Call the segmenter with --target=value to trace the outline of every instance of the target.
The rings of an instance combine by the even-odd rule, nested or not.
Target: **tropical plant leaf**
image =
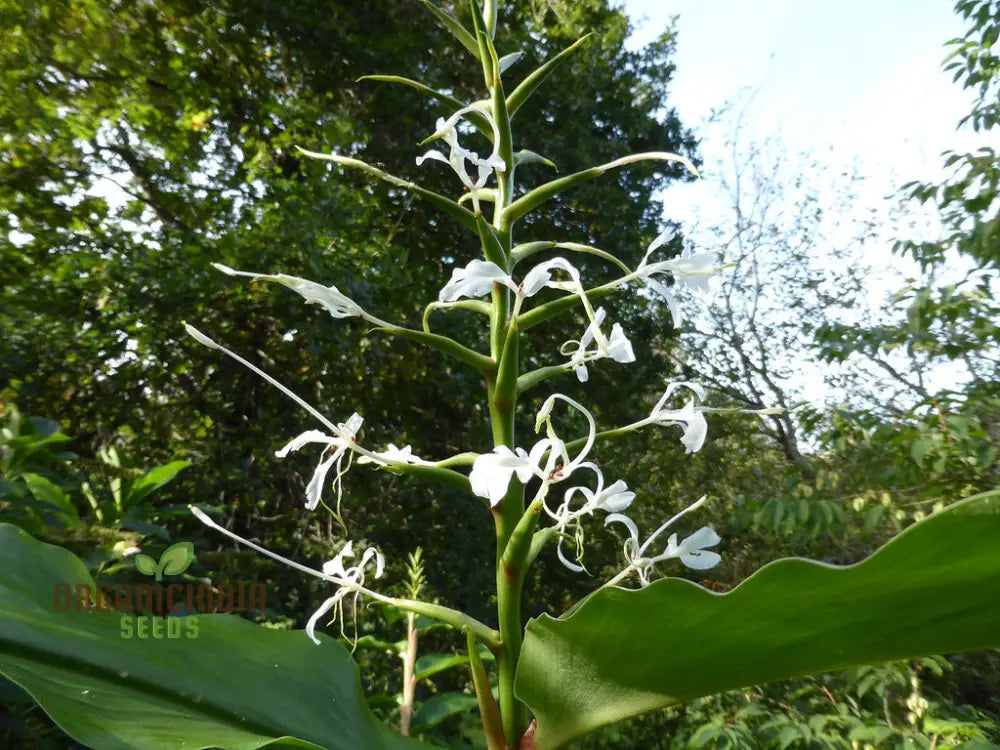
[[[266,629],[235,616],[217,614],[143,621],[159,624],[161,638],[143,638],[136,615],[99,610],[54,611],[55,587],[94,586],[82,562],[65,549],[40,543],[12,525],[1,524],[0,535],[0,673],[29,692],[64,731],[83,744],[103,750],[173,750],[178,747],[246,750],[272,745],[333,750],[414,750],[431,746],[397,735],[374,718],[362,698],[357,668],[343,647],[323,635],[318,647],[301,632]]]
[[[516,678],[516,695],[528,704],[538,720],[537,748],[556,748],[601,726],[642,712],[741,687],[862,664],[1000,646],[1000,490],[964,500],[912,526],[860,564],[842,568],[800,559],[785,559],[767,565],[728,594],[717,594],[682,579],[664,579],[638,591],[611,588],[599,591],[563,620],[543,615],[529,622]]]
[[[48,479],[40,475],[32,473],[26,473],[21,476],[36,499],[51,506],[56,509],[60,518],[66,521],[67,525],[74,529],[82,529],[82,523],[76,509],[69,498],[61,488]]]
[[[434,696],[420,706],[413,720],[413,732],[420,732],[428,731],[449,717],[470,711],[478,707],[477,697],[461,692],[449,692]]]
[[[178,473],[191,465],[190,461],[174,461],[169,463],[153,468],[136,481],[129,489],[123,505],[128,506],[134,505],[173,479]]]

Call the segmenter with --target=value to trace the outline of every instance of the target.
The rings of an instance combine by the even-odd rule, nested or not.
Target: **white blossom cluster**
[[[621,479],[608,483],[597,463],[588,459],[598,434],[592,413],[571,398],[557,393],[547,398],[537,416],[536,432],[544,426],[546,435],[529,450],[500,446],[475,458],[468,478],[473,493],[496,507],[507,494],[513,477],[535,488],[533,502],[548,515],[556,534],[558,558],[571,570],[582,571],[583,521],[600,511],[606,514],[605,524],[620,523],[630,534],[624,548],[627,566],[610,584],[634,572],[643,586],[648,584],[654,564],[672,558],[698,571],[716,565],[721,557],[711,550],[721,539],[707,526],[679,541],[672,533],[657,553],[652,548],[658,537],[680,517],[703,504],[704,497],[665,523],[640,544],[637,526],[625,513],[636,497]],[[625,365],[637,360],[632,345],[620,323],[614,323],[606,334],[607,314],[603,307],[594,310],[578,269],[565,257],[555,257],[535,265],[519,280],[490,260],[475,260],[455,269],[438,296],[441,305],[483,297],[500,284],[514,293],[513,318],[527,301],[546,289],[577,296],[588,320],[579,340],[565,342],[559,353],[569,359],[560,366],[585,383],[589,377],[588,365],[605,358]],[[185,323],[188,333],[202,344],[221,351],[265,378],[317,418],[326,430],[309,429],[296,436],[275,453],[281,459],[309,445],[322,445],[317,465],[305,489],[305,507],[315,511],[331,485],[340,508],[343,479],[353,460],[394,471],[440,465],[414,455],[411,446],[388,445],[384,451],[370,451],[358,442],[364,419],[355,412],[344,423],[334,423],[267,373]],[[507,167],[497,151],[501,138],[489,106],[479,101],[440,121],[428,140],[442,140],[449,153],[431,149],[416,159],[419,166],[429,159],[449,164],[467,191],[478,215],[482,191],[493,173],[501,178]],[[344,562],[354,555],[351,541],[318,571],[279,557],[219,526],[201,510],[193,509],[200,520],[244,544],[339,586],[310,619],[307,631],[313,641],[316,623],[327,613],[341,614],[345,596],[362,594],[389,601],[364,587],[365,571],[374,563],[376,579],[382,575],[385,560],[375,548],[368,548],[354,567]],[[679,258],[650,262],[651,255],[673,237],[668,230],[653,241],[638,266],[611,284],[612,288],[636,282],[665,298],[677,326],[681,316],[673,291],[662,279],[667,273],[676,283],[704,290],[709,276],[719,269],[712,255],[686,253]],[[647,417],[627,427],[634,430],[649,425],[681,427],[681,441],[690,454],[702,449],[708,429],[701,404],[707,395],[699,385],[684,382],[670,384]],[[336,288],[293,276],[246,272],[215,264],[222,273],[282,284],[339,319],[356,317],[384,328],[395,327],[375,317]],[[584,416],[590,429],[575,456],[553,426],[552,410],[558,401]],[[459,144],[459,124],[470,116],[490,125],[493,151],[484,158]],[[667,408],[668,401],[683,388],[691,395],[679,408]],[[561,500],[550,502],[549,495],[556,484],[565,486]],[[575,543],[576,553],[568,557],[563,543],[569,538]],[[631,162],[628,157],[603,167]],[[563,244],[569,250],[583,247]]]

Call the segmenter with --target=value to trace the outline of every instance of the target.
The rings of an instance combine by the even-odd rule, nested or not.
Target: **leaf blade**
[[[356,667],[343,647],[323,635],[317,647],[300,631],[273,631],[228,614],[167,619],[184,629],[197,620],[197,637],[159,638],[124,637],[123,615],[109,611],[54,611],[54,587],[94,586],[83,564],[67,550],[40,543],[11,525],[0,525],[0,672],[28,691],[66,732],[85,745],[113,750],[161,750],[166,747],[253,749],[277,743],[287,747],[351,750],[360,746],[381,750],[415,750],[428,745],[401,737],[376,721],[363,701]]]
[[[739,687],[861,664],[1000,645],[1000,557],[995,553],[1000,536],[1000,491],[962,501],[910,528],[860,564],[841,568],[793,558],[768,564],[728,594],[716,594],[682,579],[664,579],[640,591],[605,589],[584,602],[574,614],[562,620],[544,616],[529,622],[516,681],[517,694],[539,718],[538,748],[556,747],[597,727],[638,713]],[[651,635],[648,623],[658,630]]]

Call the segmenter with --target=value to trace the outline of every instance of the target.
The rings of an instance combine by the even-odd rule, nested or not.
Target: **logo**
[[[171,575],[178,575],[183,574],[194,560],[194,551],[192,542],[180,542],[166,549],[162,554],[158,562],[148,555],[139,553],[135,558],[135,565],[138,570],[145,575],[154,575],[156,582],[161,582],[164,574]]]
[[[154,582],[133,584],[125,583],[76,584],[60,583],[55,586],[53,605],[56,612],[105,610],[121,613],[120,636],[124,639],[158,639],[198,638],[198,615],[211,613],[260,612],[267,608],[265,584],[228,583],[212,584],[203,579],[184,583],[164,581],[164,576],[180,576],[186,572],[196,558],[192,542],[180,542],[167,547],[157,559],[147,554],[137,553],[134,560],[136,570],[143,575],[153,577]]]

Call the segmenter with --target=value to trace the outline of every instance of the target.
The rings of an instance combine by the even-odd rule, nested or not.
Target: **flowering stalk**
[[[703,290],[708,276],[719,268],[706,254],[686,254],[676,259],[652,260],[651,255],[671,238],[668,232],[656,237],[634,270],[610,252],[578,243],[534,241],[514,246],[512,229],[517,220],[564,190],[639,161],[677,161],[694,170],[684,158],[661,151],[632,155],[546,183],[515,198],[515,172],[518,164],[553,164],[536,153],[514,150],[510,118],[552,70],[585,40],[581,40],[530,74],[507,97],[501,75],[520,53],[499,58],[493,43],[497,14],[496,0],[472,1],[473,30],[425,0],[430,11],[478,60],[489,97],[467,104],[407,78],[374,75],[371,79],[404,84],[457,108],[449,117],[439,119],[429,139],[437,145],[416,158],[417,166],[447,164],[465,188],[461,199],[453,200],[351,157],[302,152],[396,185],[433,204],[477,235],[483,256],[454,269],[437,300],[426,306],[420,331],[378,319],[336,288],[283,274],[255,274],[217,266],[224,273],[283,284],[338,319],[356,318],[390,334],[406,337],[466,363],[484,376],[492,433],[493,450],[482,454],[467,452],[433,462],[414,455],[410,445],[375,451],[361,445],[362,415],[355,413],[343,423],[335,423],[268,374],[188,325],[188,333],[201,343],[226,354],[268,380],[319,420],[326,431],[307,430],[287,443],[278,456],[316,444],[324,446],[306,492],[307,510],[319,506],[331,473],[339,514],[342,479],[353,461],[437,481],[481,498],[493,515],[496,537],[497,630],[449,607],[379,594],[365,584],[366,570],[374,563],[376,579],[385,565],[379,550],[368,548],[354,567],[344,562],[355,555],[349,542],[319,571],[282,558],[222,528],[202,512],[192,509],[202,522],[245,545],[338,587],[308,622],[309,637],[326,613],[341,616],[345,598],[364,596],[408,612],[408,648],[404,683],[403,728],[408,729],[413,699],[413,661],[416,651],[415,614],[428,615],[465,632],[484,729],[491,750],[519,747],[530,736],[528,708],[514,695],[514,679],[523,639],[522,592],[527,570],[547,544],[554,543],[559,561],[573,571],[583,571],[584,522],[601,512],[630,532],[623,549],[627,566],[605,585],[614,585],[636,574],[641,585],[649,583],[656,563],[673,559],[699,571],[717,563],[720,555],[708,549],[721,540],[705,526],[678,542],[676,534],[655,545],[667,527],[705,502],[705,497],[674,516],[640,544],[638,526],[623,513],[637,496],[622,480],[606,481],[600,466],[588,456],[597,440],[654,425],[681,428],[680,440],[690,454],[701,449],[707,432],[704,389],[694,383],[671,383],[647,417],[624,427],[599,432],[593,415],[578,402],[557,392],[547,398],[536,416],[535,431],[544,433],[529,450],[516,444],[515,416],[519,395],[553,377],[573,372],[581,383],[588,381],[588,365],[606,358],[625,365],[637,359],[621,323],[605,324],[607,312],[593,302],[634,282],[666,300],[677,326],[681,317],[672,289],[662,277]],[[521,374],[518,342],[523,332],[579,305],[586,316],[584,332],[559,350],[569,360]],[[478,352],[429,329],[432,311],[464,310],[489,316],[489,355]],[[587,290],[579,272],[564,256],[553,257],[535,265],[517,281],[512,275],[521,263],[548,249],[596,256],[620,269],[620,278]],[[557,406],[585,417],[588,435],[567,442],[560,436],[553,413]],[[486,672],[475,648],[483,643],[496,655],[498,700],[494,702]],[[475,135],[459,130],[464,121],[489,141],[489,153],[464,143]],[[528,300],[545,288],[565,293],[554,300],[532,306]],[[491,220],[482,212],[487,202],[494,204]],[[684,403],[671,399],[678,392],[688,395]],[[527,487],[534,493],[525,507]]]
[[[522,592],[526,569],[521,560],[504,561],[504,553],[524,510],[524,488],[518,480],[510,481],[506,495],[494,511],[496,538],[498,627],[501,637],[501,649],[497,657],[499,705],[503,730],[509,747],[516,747],[528,724],[528,708],[514,697],[514,678],[523,638],[523,623],[521,613]],[[514,422],[518,394],[517,386],[519,330],[516,318],[511,317],[510,289],[495,282],[492,292],[493,314],[491,318],[491,353],[498,362],[497,379],[488,388],[489,409],[493,428],[494,447],[515,448]],[[497,152],[505,168],[496,172],[497,188],[492,227],[482,228],[482,221],[478,222],[484,255],[488,258],[499,248],[503,255],[503,269],[509,274],[512,245],[512,223],[504,213],[514,195],[514,164],[511,125],[495,49],[489,36],[479,27],[478,14],[473,12],[481,53],[489,56],[492,80],[488,80],[494,117],[498,130]]]

